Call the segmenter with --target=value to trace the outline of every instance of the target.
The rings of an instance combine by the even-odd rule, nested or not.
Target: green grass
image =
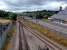
[[[48,22],[48,19],[42,19],[42,21],[47,22]]]

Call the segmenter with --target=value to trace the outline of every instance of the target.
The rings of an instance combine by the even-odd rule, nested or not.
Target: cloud
[[[62,5],[64,9],[67,5],[67,0],[0,0],[0,9],[11,11],[28,11],[39,10],[43,9],[52,10],[58,10],[59,6],[61,6]]]
[[[7,9],[9,7],[7,7],[5,2],[1,1],[0,2],[0,9],[3,10]]]

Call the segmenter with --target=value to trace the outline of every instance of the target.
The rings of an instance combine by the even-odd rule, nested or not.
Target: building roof
[[[63,20],[67,21],[67,7],[62,11],[61,11],[58,13],[50,17],[54,18]]]

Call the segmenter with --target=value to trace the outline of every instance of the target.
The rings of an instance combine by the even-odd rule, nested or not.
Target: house
[[[67,6],[65,9],[56,14],[52,16],[50,17],[52,18],[49,18],[52,22],[61,23],[67,24]]]

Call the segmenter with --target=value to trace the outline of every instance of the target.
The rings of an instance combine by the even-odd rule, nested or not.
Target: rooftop
[[[67,21],[67,6],[65,9],[56,14],[50,17],[54,18],[63,20]]]

